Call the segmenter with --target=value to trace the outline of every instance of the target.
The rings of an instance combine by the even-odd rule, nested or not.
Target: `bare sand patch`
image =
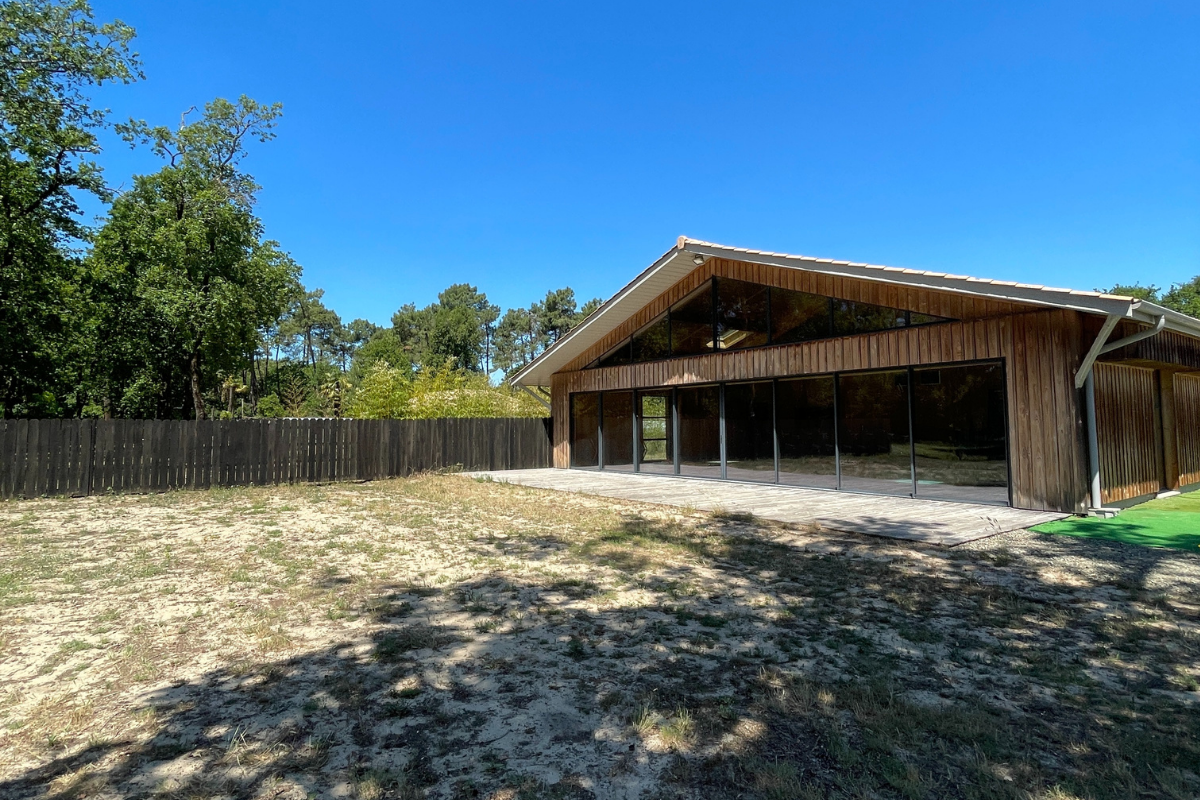
[[[146,496],[7,502],[0,513],[0,797],[536,798],[741,797],[1191,797],[1200,793],[1200,724],[1191,697],[1200,697],[1200,557],[1019,531],[951,551],[772,524],[741,515],[711,515],[438,475],[366,484],[253,488]]]

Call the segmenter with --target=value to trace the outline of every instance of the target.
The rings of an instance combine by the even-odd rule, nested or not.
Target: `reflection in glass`
[[[948,318],[917,312],[910,312],[909,317],[909,325],[913,326],[948,321]]]
[[[596,366],[603,367],[618,366],[631,363],[632,359],[630,340],[627,340],[597,360]]]
[[[648,392],[639,392],[638,396],[639,470],[643,472],[662,474],[674,474],[674,458],[673,435],[670,417],[670,390]]]
[[[713,320],[712,287],[710,281],[670,308],[671,355],[677,356],[706,354],[712,352],[713,338]]]
[[[669,328],[666,314],[657,320],[641,330],[632,337],[632,359],[636,362],[642,362],[667,358],[670,354]]]
[[[835,416],[834,379],[831,375],[818,377],[784,380],[778,381],[776,414],[780,453],[779,480],[781,484],[833,489],[837,487],[835,440]]]
[[[767,345],[769,338],[769,289],[765,286],[742,281],[721,278],[717,280],[717,341],[719,349],[736,349]]]
[[[770,302],[771,340],[772,344],[782,344],[802,342],[830,336],[830,298],[807,293],[781,289],[772,289],[770,293]]]
[[[1008,503],[1008,473],[1006,457],[1005,391],[1003,372],[999,363],[967,366],[915,369],[914,374],[914,444],[919,496],[980,502]]]
[[[775,482],[774,435],[772,385],[769,381],[726,385],[725,394],[726,477],[730,479],[767,482]]]
[[[866,303],[842,300],[834,300],[833,305],[833,333],[839,336],[905,327],[907,323],[906,312],[898,309],[884,307]]]
[[[607,470],[633,471],[633,392],[605,392],[602,399],[603,468]]]
[[[838,378],[838,438],[842,489],[880,493],[910,495],[912,490],[911,451],[909,445],[907,371],[844,374]]]
[[[598,444],[599,402],[597,393],[579,393],[571,395],[571,465],[575,467],[597,467],[599,462]]]
[[[680,475],[720,478],[720,392],[717,386],[700,387],[678,389],[676,393],[677,410],[679,422]]]

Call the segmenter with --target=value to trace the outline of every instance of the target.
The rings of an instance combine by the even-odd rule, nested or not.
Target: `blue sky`
[[[582,297],[607,297],[685,234],[725,244],[1084,288],[1136,281],[1164,286],[1200,275],[1200,4],[1151,2],[605,3],[184,2],[93,0],[99,19],[118,17],[136,27],[147,80],[131,86],[105,88],[98,97],[117,116],[174,124],[183,110],[221,95],[284,103],[277,141],[255,147],[245,164],[263,186],[259,210],[269,233],[304,266],[304,280],[346,319],[362,316],[383,324],[403,302],[429,303],[451,282],[471,282],[504,307],[527,305],[550,289],[570,284]],[[102,157],[112,184],[158,168],[152,156],[113,141]]]

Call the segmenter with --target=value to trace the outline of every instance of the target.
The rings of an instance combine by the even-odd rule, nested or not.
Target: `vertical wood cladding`
[[[1012,314],[1032,309],[1028,305],[972,297],[859,279],[832,276],[792,269],[717,258],[711,258],[631,317],[563,368],[567,372],[581,369],[611,349],[622,340],[664,312],[667,308],[713,276],[730,278],[780,288],[806,292],[960,320],[973,320]]]
[[[1117,364],[1099,363],[1095,365],[1096,415],[1103,503],[1123,501],[1159,492],[1163,485],[1163,465],[1161,413],[1158,402],[1157,374],[1151,369]]]
[[[1181,485],[1185,485],[1200,483],[1200,376],[1177,374],[1173,376],[1174,390],[1174,407],[1176,450],[1178,462],[1178,480]]]
[[[1001,310],[1002,303],[979,304],[970,298],[954,297],[952,303],[943,295],[874,284],[874,296],[849,298],[964,320],[847,337],[597,369],[559,372],[552,380],[555,467],[568,466],[569,396],[571,392],[653,387],[989,359],[1003,359],[1007,376],[1008,434],[1013,503],[1020,508],[1073,512],[1086,509],[1086,484],[1080,401],[1073,382],[1083,349],[1081,315],[1067,310],[1050,310],[974,319],[970,317]],[[660,313],[675,299],[711,276],[712,260],[702,268],[646,310],[624,334]],[[820,286],[786,286],[846,298],[850,292],[843,279],[798,273],[809,278],[822,278]],[[727,276],[766,283],[765,274],[744,274],[743,268],[775,269],[731,262],[717,265],[721,269],[739,268]],[[595,357],[593,352],[574,363],[587,364]]]

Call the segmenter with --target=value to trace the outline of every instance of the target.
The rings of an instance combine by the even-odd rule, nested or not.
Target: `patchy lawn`
[[[698,514],[442,475],[358,485],[271,487],[147,496],[0,503],[0,797],[699,798],[1190,798],[1200,793],[1200,558],[1183,552],[1028,533],[1007,534],[952,551],[769,524],[745,516]]]
[[[1192,491],[1176,496],[1148,501],[1132,507],[1111,518],[1085,517],[1074,517],[1037,526],[1036,531],[1115,541],[1144,546],[1170,547],[1189,551],[1194,554],[1200,554],[1200,491]]]

